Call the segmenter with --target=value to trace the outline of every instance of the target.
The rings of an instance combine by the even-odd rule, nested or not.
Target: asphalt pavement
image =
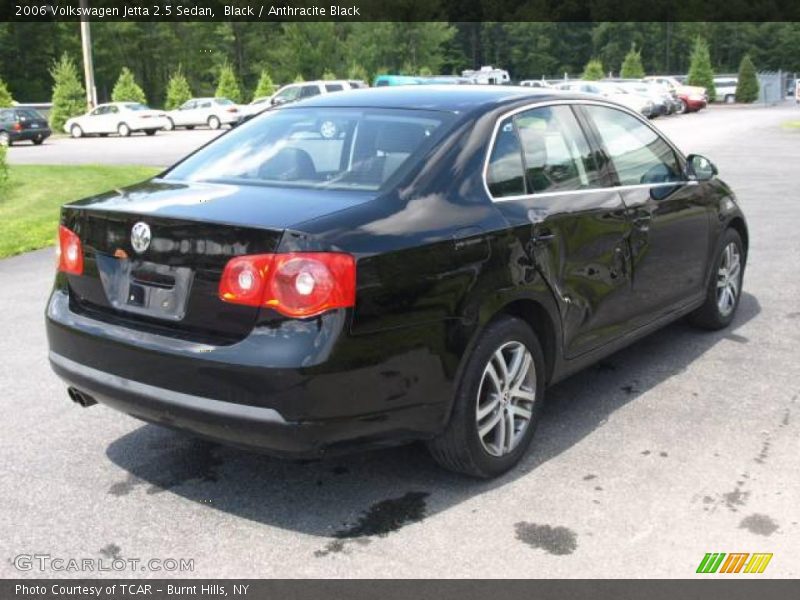
[[[751,248],[739,313],[730,329],[709,334],[677,322],[549,390],[546,411],[531,452],[514,471],[493,482],[478,482],[440,470],[417,445],[320,461],[288,462],[207,443],[143,423],[99,405],[83,410],[68,400],[64,385],[49,371],[42,313],[54,271],[51,249],[0,261],[0,382],[3,425],[0,440],[0,577],[146,576],[235,577],[447,577],[527,578],[556,577],[691,577],[707,552],[768,552],[774,555],[762,577],[800,577],[800,290],[797,263],[800,252],[800,200],[797,193],[800,131],[781,128],[783,121],[800,118],[800,109],[787,108],[724,108],[657,122],[684,150],[704,153],[719,165],[720,175],[735,188],[750,224]],[[97,561],[109,568],[115,559],[193,559],[193,571],[124,570],[89,573],[17,569],[33,554]],[[168,140],[199,140],[202,132],[178,132],[143,140],[153,151]],[[52,148],[93,144],[135,144],[139,139],[59,140]],[[12,148],[15,162],[28,149]],[[161,161],[173,155],[162,147]]]

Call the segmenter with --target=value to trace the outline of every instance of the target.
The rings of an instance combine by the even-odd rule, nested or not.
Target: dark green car
[[[9,108],[0,110],[0,145],[9,146],[18,141],[27,140],[38,146],[52,134],[47,121],[37,110],[26,108]]]

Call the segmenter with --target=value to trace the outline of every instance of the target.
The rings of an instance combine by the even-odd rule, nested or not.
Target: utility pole
[[[88,0],[80,0],[80,6],[84,14],[81,18],[80,25],[82,49],[84,68],[87,105],[89,111],[97,105],[97,95],[94,80],[94,73],[92,56],[91,41],[90,24],[86,15],[88,7]]]

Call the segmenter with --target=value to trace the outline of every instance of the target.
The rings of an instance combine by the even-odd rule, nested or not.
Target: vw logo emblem
[[[131,234],[131,243],[134,250],[140,254],[146,251],[149,246],[151,239],[151,233],[150,228],[145,222],[138,222],[132,227]]]

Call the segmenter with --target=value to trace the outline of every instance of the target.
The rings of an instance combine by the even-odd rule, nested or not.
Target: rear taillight
[[[12,129],[15,131],[20,131],[22,130],[22,126],[20,122],[19,124],[18,122],[13,124]]]
[[[81,275],[83,271],[83,251],[81,241],[77,235],[69,229],[63,226],[59,226],[58,266],[58,270],[62,272],[77,275]]]
[[[269,307],[287,316],[298,318],[315,316],[332,309],[351,307],[355,305],[355,288],[356,270],[354,256],[342,253],[309,252],[242,256],[231,259],[225,267],[219,286],[219,297],[225,301],[244,305]]]
[[[238,108],[232,107],[225,110],[228,110],[226,111],[232,113],[236,113],[238,112]]]

